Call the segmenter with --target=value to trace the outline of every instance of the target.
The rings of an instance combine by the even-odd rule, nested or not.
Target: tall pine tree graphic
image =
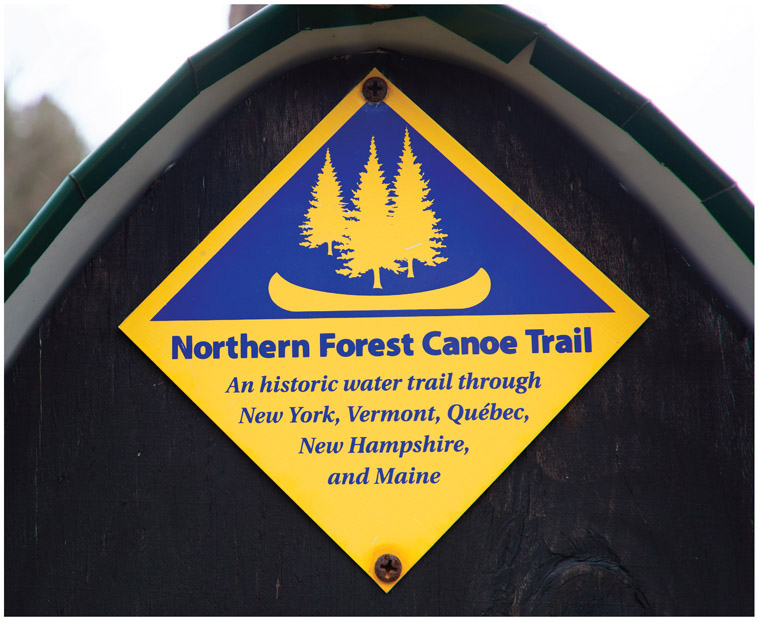
[[[393,183],[393,198],[394,206],[391,211],[394,233],[392,241],[395,248],[396,259],[405,261],[405,267],[408,278],[414,278],[413,264],[414,260],[428,266],[434,266],[448,259],[440,255],[440,249],[445,248],[442,239],[447,236],[436,226],[440,220],[431,208],[433,200],[428,199],[429,188],[421,170],[421,165],[413,154],[408,129],[406,128],[404,138],[403,149],[399,160],[398,171]]]
[[[342,241],[345,230],[346,221],[343,207],[347,204],[342,201],[341,187],[332,164],[329,149],[327,149],[324,166],[318,176],[316,185],[312,189],[312,198],[309,202],[311,206],[306,213],[304,222],[300,227],[305,240],[300,245],[310,248],[315,248],[323,244],[327,244],[327,255],[333,255],[333,243]]]
[[[447,235],[438,227],[439,219],[431,208],[434,200],[428,199],[429,185],[413,152],[407,127],[392,189],[386,184],[373,136],[369,146],[369,156],[351,200],[353,208],[345,210],[340,185],[328,148],[323,167],[312,190],[311,206],[306,213],[304,223],[300,225],[305,240],[299,244],[312,249],[326,243],[328,255],[334,255],[333,246],[341,252],[337,259],[345,263],[335,272],[355,279],[370,271],[373,275],[373,288],[381,289],[381,269],[396,273],[405,271],[408,278],[414,278],[414,260],[432,268],[448,259],[439,253],[446,246],[441,242]]]
[[[353,191],[352,201],[354,208],[348,212],[345,236],[342,246],[343,252],[341,259],[345,262],[343,268],[335,271],[354,279],[369,271],[373,272],[373,288],[381,289],[380,269],[385,269],[395,273],[399,272],[401,268],[393,253],[393,246],[389,242],[393,233],[389,206],[390,200],[389,189],[378,159],[374,138],[372,136],[369,152],[369,157],[364,170],[359,176],[358,188]]]

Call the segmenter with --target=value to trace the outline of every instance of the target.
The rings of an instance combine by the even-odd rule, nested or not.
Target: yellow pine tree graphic
[[[369,152],[369,157],[364,170],[359,176],[358,188],[353,191],[352,202],[355,208],[347,213],[347,225],[342,246],[343,254],[340,258],[345,262],[344,267],[335,271],[351,278],[358,277],[367,272],[373,272],[373,288],[381,290],[380,270],[384,269],[397,273],[401,269],[390,242],[392,238],[392,221],[389,211],[390,198],[389,189],[378,159],[374,138],[372,136]]]
[[[370,140],[368,159],[352,197],[353,209],[345,210],[338,178],[327,148],[323,167],[312,190],[311,206],[306,213],[304,223],[300,225],[305,240],[299,244],[312,249],[326,243],[328,255],[334,256],[333,245],[342,252],[338,258],[345,263],[336,273],[354,278],[371,271],[373,275],[373,288],[381,289],[381,268],[396,273],[405,271],[408,278],[414,278],[414,261],[433,267],[447,260],[439,251],[446,247],[441,241],[448,236],[437,226],[440,221],[432,209],[433,200],[428,198],[429,187],[413,152],[407,127],[397,171],[391,190],[386,182],[379,162],[374,136]]]
[[[428,266],[434,266],[448,259],[440,255],[440,249],[445,248],[442,239],[447,236],[436,226],[440,220],[431,208],[433,201],[427,198],[429,191],[428,182],[421,171],[421,164],[417,162],[412,150],[408,129],[406,128],[403,147],[399,162],[398,171],[393,183],[394,205],[391,211],[394,232],[392,242],[397,260],[406,261],[407,278],[414,278],[413,264],[414,260]]]
[[[312,189],[312,198],[309,202],[311,206],[305,216],[305,221],[300,227],[305,240],[300,245],[310,248],[315,248],[323,244],[327,244],[327,255],[333,255],[333,242],[342,242],[346,223],[343,207],[347,204],[342,201],[341,187],[332,164],[329,150],[327,149],[323,168],[318,176],[316,185]]]

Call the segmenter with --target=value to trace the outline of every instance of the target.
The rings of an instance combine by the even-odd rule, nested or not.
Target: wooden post
[[[753,609],[753,335],[682,256],[645,207],[627,194],[613,175],[563,127],[522,95],[480,74],[440,63],[386,52],[321,61],[289,71],[254,91],[211,128],[147,193],[60,298],[6,375],[5,484],[5,613],[12,615],[234,615],[556,615],[745,615]],[[374,65],[378,68],[651,315],[648,321],[387,596],[121,332],[117,326],[146,296]]]

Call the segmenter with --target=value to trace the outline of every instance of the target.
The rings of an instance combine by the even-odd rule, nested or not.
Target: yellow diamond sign
[[[570,400],[648,317],[642,310],[510,190],[389,81],[385,98],[372,104],[357,86],[208,236],[121,325],[121,329],[385,591],[389,591]],[[385,78],[375,69],[368,77]]]

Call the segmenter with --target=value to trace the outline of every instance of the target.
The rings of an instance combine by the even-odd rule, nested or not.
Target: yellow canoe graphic
[[[407,294],[385,295],[357,295],[325,292],[302,287],[289,282],[276,272],[269,281],[269,294],[273,302],[282,309],[293,312],[369,311],[402,310],[433,310],[470,308],[484,301],[490,292],[491,282],[489,274],[481,267],[473,276],[458,283],[438,289]]]

